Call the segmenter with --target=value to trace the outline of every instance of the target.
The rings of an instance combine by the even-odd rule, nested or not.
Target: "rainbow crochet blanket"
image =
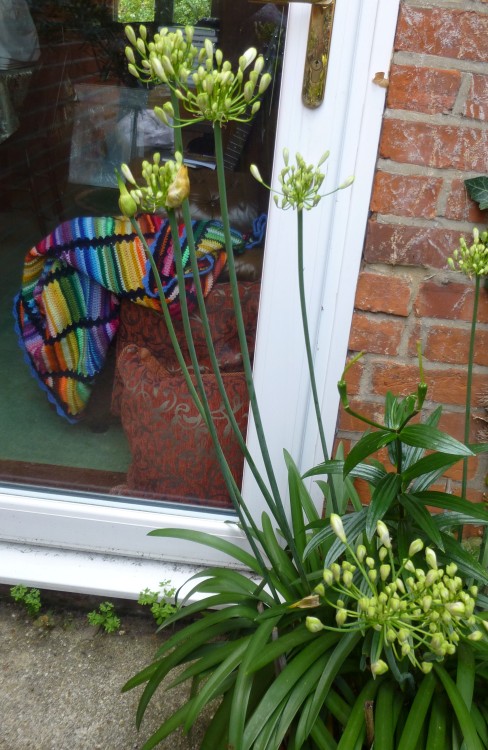
[[[118,328],[120,299],[126,298],[136,303],[160,310],[155,281],[143,248],[128,219],[109,217],[79,218],[66,221],[29,251],[25,259],[21,291],[15,298],[14,312],[19,340],[34,374],[59,413],[71,421],[77,421],[85,408],[96,376],[103,366],[108,348]],[[179,315],[179,290],[175,272],[172,237],[167,220],[153,215],[141,215],[138,220],[157,265],[171,314]],[[218,221],[198,221],[193,226],[200,274],[205,296],[209,293],[226,260],[222,227]],[[190,308],[196,301],[194,280],[189,266],[186,233],[183,225],[179,228],[185,271],[185,292]],[[235,252],[245,247],[245,237],[233,230],[232,239]]]

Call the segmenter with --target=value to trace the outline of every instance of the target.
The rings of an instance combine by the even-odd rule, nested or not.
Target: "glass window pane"
[[[3,263],[0,279],[0,421],[0,482],[44,486],[113,496],[229,508],[229,504],[206,429],[194,408],[168,340],[162,316],[144,286],[145,262],[128,222],[118,220],[118,195],[114,170],[127,161],[136,172],[142,159],[156,152],[171,156],[174,134],[154,117],[152,108],[169,97],[164,86],[145,88],[126,71],[124,24],[128,13],[155,15],[153,24],[187,22],[187,9],[198,10],[199,24],[196,41],[209,35],[233,62],[250,45],[262,52],[274,80],[253,123],[227,126],[224,143],[231,223],[239,247],[236,256],[244,314],[251,354],[256,326],[265,225],[268,195],[249,175],[249,164],[257,162],[266,181],[271,171],[286,11],[271,5],[218,2],[120,2],[114,6],[93,0],[80,2],[4,2],[0,30],[0,235]],[[185,152],[191,167],[191,203],[199,240],[213,242],[203,283],[217,353],[237,421],[246,435],[247,397],[218,226],[208,222],[220,219],[212,131],[197,121],[184,129]],[[197,310],[191,314],[203,377],[218,429],[229,450],[229,460],[238,482],[242,472],[242,458],[225,415],[205,347]],[[142,220],[168,285],[174,283],[164,216]],[[175,325],[183,338],[174,302]]]

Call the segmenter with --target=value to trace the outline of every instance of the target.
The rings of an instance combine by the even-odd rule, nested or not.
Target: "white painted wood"
[[[331,151],[325,188],[332,189],[351,173],[355,175],[354,187],[323,200],[315,210],[306,215],[306,285],[317,375],[329,445],[333,441],[338,403],[336,386],[345,358],[386,91],[371,82],[376,71],[388,71],[400,0],[350,0],[337,4],[325,101],[317,110],[306,110],[301,103],[301,88],[310,6],[302,4],[290,4],[276,149],[279,156],[284,146],[315,163],[326,148]],[[173,578],[176,569],[231,561],[199,545],[147,537],[148,530],[165,526],[203,529],[239,544],[245,544],[231,516],[210,512],[163,509],[161,504],[112,502],[48,492],[4,488],[0,495],[0,538],[5,541],[0,553],[0,582],[26,582],[48,588],[88,592],[132,596],[156,579]],[[282,452],[285,447],[303,470],[320,460],[314,416],[310,411],[308,380],[301,334],[296,277],[296,218],[292,212],[279,212],[271,202],[255,360],[255,381],[269,446],[280,489],[285,497],[287,482]],[[243,496],[258,518],[264,504],[247,469],[243,481]],[[256,456],[256,434],[251,420],[248,442],[252,453]],[[121,582],[129,571],[144,571],[131,584]],[[276,169],[282,168],[278,157]]]

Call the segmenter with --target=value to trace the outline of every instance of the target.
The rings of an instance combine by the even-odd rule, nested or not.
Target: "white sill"
[[[52,590],[94,595],[110,598],[137,600],[140,592],[147,588],[154,591],[158,590],[160,582],[167,580],[178,590],[194,574],[203,568],[191,565],[146,559],[138,559],[121,556],[74,551],[58,548],[4,542],[0,542],[0,583],[11,585],[19,584]]]

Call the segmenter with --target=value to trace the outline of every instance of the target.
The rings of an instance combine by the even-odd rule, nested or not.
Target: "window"
[[[282,90],[276,128],[276,150],[279,155],[285,145],[314,161],[325,148],[331,149],[327,181],[332,187],[353,172],[357,177],[352,189],[322,203],[320,209],[307,216],[307,280],[319,379],[331,443],[337,410],[336,383],[344,362],[385,93],[371,82],[376,71],[388,70],[398,5],[390,0],[358,0],[336,8],[326,99],[318,110],[307,110],[301,105],[300,96],[306,41],[309,6],[291,4],[282,72]],[[2,434],[2,460],[26,464],[20,471],[3,463],[3,491],[0,497],[0,511],[3,545],[0,549],[0,569],[3,580],[26,580],[74,590],[95,590],[132,595],[153,582],[148,579],[150,566],[157,563],[154,581],[160,580],[160,561],[193,564],[219,562],[219,554],[190,545],[168,545],[145,535],[152,528],[168,525],[204,528],[239,542],[238,527],[227,522],[233,518],[219,505],[205,511],[192,505],[151,501],[145,492],[139,497],[101,493],[98,474],[93,475],[93,485],[81,484],[75,461],[83,459],[77,450],[64,472],[47,473],[51,458],[31,468],[38,404],[46,405],[44,394],[34,388],[34,400],[27,410],[26,430],[18,432],[15,418]],[[270,204],[254,365],[256,385],[273,459],[282,490],[287,492],[282,450],[286,447],[305,470],[316,457],[317,434],[307,408],[308,394],[296,308],[297,293],[294,284],[294,217],[289,213],[279,215]],[[89,166],[84,149],[73,156],[73,135],[77,126],[84,135],[83,106],[120,109],[130,116],[135,105],[128,96],[128,106],[108,96],[118,57],[103,42],[97,64],[97,75],[106,76],[103,101],[71,95],[76,82],[66,80],[55,99],[62,111],[50,112],[49,128],[55,127],[55,139],[75,175]],[[26,221],[24,209],[15,213],[15,205],[2,215],[2,238],[14,238],[24,249],[37,241],[41,228]],[[2,393],[2,408],[27,400],[26,380],[13,375],[14,339],[0,370],[9,390]],[[127,475],[119,462],[130,458],[121,432],[119,447],[110,448],[106,433],[92,433],[95,454],[107,449],[102,472]],[[59,166],[50,158],[37,190],[27,183],[18,187],[24,203],[43,198],[56,222],[56,195],[48,175]],[[109,186],[84,184],[81,200],[89,214],[104,203],[106,212],[112,209]],[[14,203],[13,178],[21,177],[14,167],[7,175],[4,164],[16,166],[15,159],[3,160],[13,141],[2,142],[2,187],[7,176],[7,199]],[[243,493],[258,516],[262,502],[250,476],[244,470]],[[95,61],[94,42],[69,38],[70,50],[86,50],[87,66]],[[67,39],[67,21],[51,19],[49,33]],[[57,464],[71,426],[52,415],[63,428],[55,451]],[[144,571],[142,585],[123,573],[131,559],[138,561],[129,569]],[[255,452],[255,431],[251,420],[247,434],[250,451]],[[19,270],[13,261],[6,274],[14,287]],[[72,183],[68,179],[58,198],[67,202]],[[20,457],[4,459],[6,453],[22,443]],[[111,584],[101,573],[113,561]],[[87,147],[99,144],[101,139],[85,135]],[[45,217],[32,202],[29,215]],[[85,119],[96,126],[102,118],[89,116]],[[262,6],[242,3],[250,13]],[[205,143],[205,133],[196,134],[197,144]],[[96,580],[90,580],[90,565],[94,566]],[[66,566],[54,565],[61,554]],[[41,420],[38,441],[44,442]],[[126,85],[119,82],[114,89],[122,91]],[[89,437],[79,443],[89,449]],[[7,565],[16,565],[15,572],[7,572]],[[59,70],[67,70],[63,56]],[[7,301],[2,318],[8,320]],[[261,157],[265,149],[258,144],[257,151]],[[38,473],[37,482],[27,471]],[[44,199],[39,188],[48,190]]]

